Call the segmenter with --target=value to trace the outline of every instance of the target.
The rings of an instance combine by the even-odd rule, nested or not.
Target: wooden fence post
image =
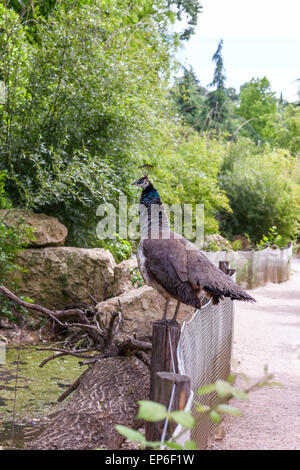
[[[219,269],[226,274],[230,276],[232,276],[236,271],[235,269],[229,268],[229,261],[219,261]]]
[[[190,378],[186,376],[169,372],[156,372],[156,386],[154,393],[153,401],[160,403],[169,408],[170,400],[172,396],[172,403],[169,411],[180,410],[184,410],[189,397],[190,396],[191,384]],[[147,422],[146,435],[147,440],[152,441],[160,441],[161,439],[165,423],[165,420],[157,422]],[[166,432],[165,439],[166,441],[171,436],[175,429],[176,425],[174,426],[169,422]],[[174,384],[175,385],[174,392],[173,390]]]
[[[178,370],[177,348],[181,330],[178,322],[164,321],[153,322],[152,347],[150,382],[150,400],[158,402],[168,407],[170,401],[173,385],[175,382],[175,394],[173,398],[173,404],[172,409],[184,409],[190,392],[190,378],[177,374]],[[147,440],[160,440],[164,424],[164,421],[157,423],[146,422],[146,436]],[[180,408],[175,407],[180,406]]]
[[[156,373],[164,371],[178,373],[177,350],[178,343],[180,336],[180,325],[176,322],[162,322],[158,321],[153,323],[152,344],[151,369],[150,382],[150,400],[154,400],[154,396],[156,385]],[[175,369],[173,372],[172,357],[174,358]]]

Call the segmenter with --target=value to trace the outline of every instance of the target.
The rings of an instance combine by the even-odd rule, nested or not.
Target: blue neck
[[[140,200],[140,204],[144,204],[148,206],[149,205],[155,203],[161,203],[160,198],[160,196],[158,192],[153,186],[151,183],[147,188],[142,191],[142,194]]]

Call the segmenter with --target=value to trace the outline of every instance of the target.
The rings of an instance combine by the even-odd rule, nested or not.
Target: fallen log
[[[148,398],[150,376],[148,355],[151,350],[151,342],[144,340],[149,338],[118,337],[117,333],[122,320],[122,310],[114,311],[109,321],[105,323],[97,311],[91,306],[79,306],[68,311],[52,311],[38,304],[32,304],[22,300],[4,286],[0,286],[0,293],[8,298],[13,303],[34,311],[39,312],[51,319],[55,324],[67,330],[82,332],[88,339],[88,346],[80,349],[71,344],[68,348],[62,348],[54,345],[36,349],[56,352],[41,363],[39,367],[44,367],[50,361],[62,356],[70,355],[85,359],[80,364],[89,364],[88,368],[57,400],[61,402],[69,397],[65,406],[51,421],[45,430],[32,442],[25,447],[34,450],[72,450],[104,448],[114,450],[119,448],[124,439],[115,429],[115,424],[120,424],[134,428],[138,428],[142,424],[135,421],[138,406],[136,401]],[[70,316],[77,316],[76,321],[69,322],[65,321],[71,311]]]
[[[35,441],[27,445],[25,449],[38,450],[72,450],[95,449],[99,448],[112,450],[119,449],[124,439],[114,428],[117,423],[137,429],[142,424],[135,420],[137,412],[137,401],[148,397],[149,389],[149,369],[145,364],[135,357],[115,357],[113,358],[106,358],[89,367],[81,376],[76,390],[62,411],[54,417],[49,425]]]

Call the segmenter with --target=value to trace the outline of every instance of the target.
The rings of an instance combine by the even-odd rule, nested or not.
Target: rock
[[[121,332],[124,336],[135,334],[139,336],[152,334],[152,322],[160,320],[163,314],[165,304],[165,300],[156,290],[146,285],[122,294],[118,296],[99,303],[96,308],[104,321],[108,323],[112,313],[121,309],[123,317]],[[181,305],[178,318],[180,320],[186,316],[193,308],[182,304]],[[171,319],[175,310],[176,302],[170,301],[168,309],[168,319]]]
[[[109,292],[109,297],[113,297],[118,296],[130,290],[143,286],[143,281],[140,275],[138,270],[138,266],[136,257],[123,261],[115,267],[115,277],[114,282],[110,291]]]
[[[9,321],[6,317],[0,317],[0,328],[5,329],[14,329],[14,325],[10,322]]]
[[[242,235],[236,235],[233,237],[233,241],[235,241],[239,240],[241,243],[241,249],[244,250],[248,250],[251,246],[250,242],[248,238]]]
[[[115,262],[110,252],[101,248],[89,249],[70,247],[48,247],[50,248],[30,249],[23,250],[18,257],[18,263],[29,272],[18,273],[19,285],[18,293],[29,297],[38,303],[52,309],[58,309],[76,303],[84,303],[93,304],[93,298],[97,302],[104,300],[114,281],[114,274]]]
[[[203,245],[202,250],[209,251],[232,251],[232,247],[230,241],[227,240],[219,234],[214,234],[206,236],[205,241]]]
[[[15,209],[11,211],[0,210],[0,219],[5,217],[5,222],[13,226],[17,226],[19,219],[23,219],[25,224],[34,228],[34,235],[37,239],[29,241],[29,246],[39,247],[54,246],[62,246],[66,239],[68,233],[67,229],[57,218],[48,216],[44,214],[36,213],[23,209]]]

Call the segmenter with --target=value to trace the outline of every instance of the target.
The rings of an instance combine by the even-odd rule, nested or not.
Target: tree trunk
[[[41,450],[54,449],[64,450],[71,449],[77,450],[102,448],[112,450],[119,448],[124,439],[114,428],[117,423],[137,429],[141,423],[137,423],[135,419],[137,412],[137,400],[148,399],[149,389],[149,370],[144,363],[134,357],[110,357],[101,360],[88,368],[80,378],[78,387],[63,410],[55,417],[49,425],[35,441],[27,445],[27,449]]]

